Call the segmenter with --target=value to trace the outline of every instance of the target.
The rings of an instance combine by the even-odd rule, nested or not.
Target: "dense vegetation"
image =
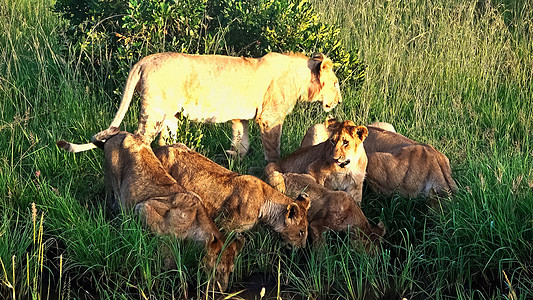
[[[389,229],[379,255],[370,256],[350,242],[349,237],[331,233],[323,247],[292,252],[283,248],[276,235],[263,227],[249,234],[243,252],[239,256],[228,296],[259,299],[262,286],[266,288],[266,297],[368,299],[392,298],[533,299],[533,79],[533,8],[528,1],[387,1],[313,0],[314,10],[320,12],[318,22],[340,26],[337,35],[346,51],[356,51],[365,68],[365,79],[361,87],[346,83],[342,86],[344,101],[334,114],[363,125],[375,121],[389,121],[403,135],[433,145],[449,157],[460,192],[449,199],[443,199],[437,209],[429,209],[422,198],[380,197],[366,190],[362,209],[373,223],[382,220]],[[82,58],[101,66],[98,76],[81,63],[79,49],[66,29],[69,24],[51,9],[53,1],[0,0],[0,135],[0,298],[162,298],[205,297],[207,276],[197,264],[202,249],[195,244],[151,235],[131,214],[112,215],[104,205],[103,157],[100,150],[74,154],[59,151],[54,143],[58,138],[81,143],[108,125],[114,115],[119,96],[112,93],[104,79],[118,76],[110,63],[112,51],[103,47],[97,55]],[[221,157],[230,142],[228,125],[204,125],[181,122],[183,142],[236,171],[260,176],[264,163],[256,126],[251,124],[252,151],[242,162]],[[317,105],[301,105],[287,118],[281,148],[284,155],[295,149],[308,126],[322,121],[325,115]],[[159,248],[161,243],[168,244],[179,268],[166,271]],[[123,123],[125,130],[134,131],[137,125],[135,104]]]

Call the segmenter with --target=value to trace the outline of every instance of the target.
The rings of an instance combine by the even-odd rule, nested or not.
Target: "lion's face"
[[[363,147],[363,142],[369,133],[365,126],[357,126],[351,121],[345,121],[343,122],[337,122],[328,126],[328,130],[332,133],[327,142],[327,151],[329,163],[334,163],[343,168],[349,165],[353,161],[355,161],[360,146]]]
[[[332,66],[321,71],[320,79],[320,83],[322,87],[319,94],[320,101],[322,102],[324,111],[329,112],[338,104],[342,101],[339,82],[335,74],[334,74]]]
[[[222,252],[217,255],[213,255],[209,253],[204,259],[204,263],[211,268],[215,268],[215,283],[220,291],[225,291],[228,285],[229,281],[229,275],[233,272],[235,259],[238,254],[243,247],[244,241],[242,238],[238,238],[227,245],[226,248],[223,248]]]
[[[285,217],[283,228],[279,231],[283,239],[286,243],[291,245],[296,248],[305,247],[308,232],[307,231],[308,226],[307,213],[308,208],[309,210],[310,201],[308,196],[302,193],[295,201],[288,205]]]
[[[321,101],[323,106],[324,111],[329,112],[338,104],[342,101],[339,82],[338,79],[333,71],[333,63],[330,59],[321,54],[319,54],[311,59],[315,65],[312,67],[313,73],[316,77],[309,90],[309,99],[312,101]]]

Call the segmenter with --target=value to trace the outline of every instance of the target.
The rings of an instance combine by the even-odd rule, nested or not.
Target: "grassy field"
[[[337,116],[364,125],[378,120],[392,123],[400,133],[421,142],[432,144],[449,158],[460,191],[450,199],[443,199],[438,209],[429,209],[424,200],[377,196],[367,190],[363,199],[363,210],[373,224],[383,220],[388,230],[379,255],[369,256],[342,235],[328,234],[327,244],[317,249],[285,250],[276,235],[262,227],[247,234],[247,243],[238,259],[228,295],[209,292],[208,277],[198,264],[202,248],[189,242],[156,237],[146,231],[132,214],[112,215],[104,205],[103,155],[98,150],[75,154],[58,151],[54,141],[61,139],[83,143],[111,122],[119,96],[105,92],[98,82],[89,82],[64,41],[62,21],[50,11],[51,0],[0,0],[0,281],[0,298],[65,299],[154,299],[226,297],[259,299],[262,286],[266,288],[265,298],[314,299],[533,299],[533,8],[528,1],[449,1],[313,0],[325,21],[341,23],[344,45],[357,49],[366,66],[366,79],[361,89],[343,85],[344,104],[334,111]],[[185,142],[217,161],[230,142],[228,125],[199,125],[182,123]],[[283,155],[295,150],[307,127],[324,119],[325,115],[316,105],[301,105],[287,119],[282,142]],[[226,162],[231,169],[260,176],[264,163],[256,126],[251,127],[252,153],[243,160]],[[179,267],[168,271],[164,268],[160,245],[167,244]],[[137,125],[135,104],[122,125],[131,132]]]

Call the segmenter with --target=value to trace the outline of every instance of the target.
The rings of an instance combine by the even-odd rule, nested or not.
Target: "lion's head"
[[[234,270],[235,259],[242,248],[244,244],[244,237],[238,236],[231,242],[226,244],[218,251],[213,251],[208,247],[207,255],[204,258],[204,263],[210,270],[214,270],[215,287],[221,291],[225,291],[229,282],[229,276]],[[216,238],[211,243],[217,243]],[[216,249],[218,247],[211,247]]]
[[[342,101],[339,82],[333,71],[333,62],[323,54],[319,53],[313,55],[311,59],[310,58],[308,64],[312,72],[314,77],[308,91],[308,99],[311,101],[321,101],[323,106],[324,111],[328,112],[334,108],[338,104]]]
[[[305,247],[307,236],[308,221],[307,218],[307,212],[310,206],[310,198],[305,194],[300,194],[296,200],[288,205],[284,218],[284,223],[281,229],[277,230],[281,235],[284,241],[296,248]]]
[[[326,154],[328,163],[334,163],[342,167],[347,166],[352,161],[356,161],[357,155],[362,152],[358,150],[363,146],[363,142],[366,138],[368,134],[368,129],[364,126],[357,126],[351,121],[338,122],[336,119],[328,120],[327,129],[330,134],[330,136],[326,143]]]

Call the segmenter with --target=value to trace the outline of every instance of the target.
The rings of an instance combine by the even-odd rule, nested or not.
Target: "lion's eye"
[[[343,146],[345,147],[349,145],[349,141],[347,140],[343,140]]]
[[[299,235],[301,238],[304,234],[304,231],[302,230],[300,230]]]

